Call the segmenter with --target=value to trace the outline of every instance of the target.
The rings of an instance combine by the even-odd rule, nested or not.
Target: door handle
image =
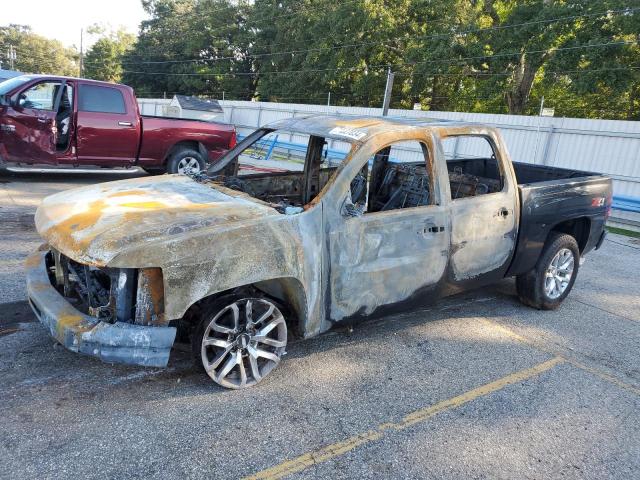
[[[429,226],[431,227],[426,227],[424,228],[422,233],[426,234],[427,233],[440,233],[445,231],[445,227],[443,226]]]
[[[46,123],[48,122],[48,118],[44,117],[38,117],[37,120],[39,123]]]
[[[120,126],[126,126],[130,127],[133,126],[132,122],[119,121],[118,124]]]
[[[509,215],[509,211],[508,209],[503,207],[498,211],[498,215],[502,217],[506,217]]]

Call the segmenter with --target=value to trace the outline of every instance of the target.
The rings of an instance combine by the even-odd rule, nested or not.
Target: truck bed
[[[609,177],[595,173],[545,166],[517,163],[512,163],[517,177],[520,200],[520,226],[516,251],[508,275],[515,275],[523,273],[534,267],[550,231],[557,225],[564,224],[559,231],[573,235],[577,241],[582,255],[599,246],[602,241],[606,221],[612,198],[612,183]]]
[[[520,185],[528,185],[543,182],[566,179],[580,178],[600,175],[596,173],[581,171],[555,167],[517,162],[512,162],[519,186]]]

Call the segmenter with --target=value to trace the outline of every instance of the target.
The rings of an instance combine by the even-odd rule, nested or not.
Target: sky
[[[11,8],[3,8],[0,17],[0,25],[15,24],[30,25],[34,32],[43,36],[60,40],[65,46],[80,45],[80,29],[85,28],[85,45],[91,45],[97,38],[86,37],[86,27],[98,23],[116,29],[121,26],[131,33],[137,33],[139,22],[147,17],[139,0],[65,0],[58,2],[47,0],[16,0],[15,6]]]

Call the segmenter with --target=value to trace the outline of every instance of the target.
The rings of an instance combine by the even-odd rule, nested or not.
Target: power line
[[[444,77],[452,77],[456,78],[465,76],[482,78],[483,77],[491,77],[502,76],[507,77],[513,74],[510,72],[458,72],[452,73],[442,72],[418,72],[402,73],[400,72],[395,75],[402,77],[429,77],[433,76]],[[589,68],[568,70],[558,71],[560,70],[543,70],[542,72],[545,76],[550,74],[559,75],[566,75],[574,73],[585,73],[609,71],[631,71],[640,69],[640,66],[626,66],[624,67],[610,67],[590,69]]]
[[[216,73],[210,72],[152,72],[124,70],[123,73],[142,75],[188,76],[226,77],[247,76],[257,76],[276,75],[300,73],[313,73],[333,71],[365,71],[386,69],[390,66],[393,70],[407,66],[411,66],[431,64],[460,62],[470,60],[485,60],[493,58],[500,58],[512,56],[519,56],[524,53],[529,54],[545,53],[550,51],[549,50],[532,50],[523,52],[513,52],[462,58],[450,60],[450,59],[431,60],[390,64],[373,65],[361,67],[341,67],[318,69],[301,69],[295,70],[240,72],[229,73],[225,72]],[[568,47],[561,47],[550,50],[554,52],[605,47],[610,46],[638,44],[638,41],[617,41],[597,44],[590,44],[576,45]]]
[[[518,52],[501,53],[497,54],[476,56],[472,57],[465,57],[457,59],[435,60],[431,60],[410,62],[403,62],[399,64],[391,64],[391,67],[413,66],[437,63],[451,63],[472,60],[484,60],[492,58],[502,58],[511,56],[515,56],[545,53],[554,53],[560,51],[567,51],[579,49],[585,49],[621,45],[637,45],[638,41],[634,40],[632,41],[619,41],[596,44],[586,44],[564,47],[536,50],[529,50]]]
[[[300,50],[292,50],[259,54],[237,55],[214,58],[204,58],[173,60],[155,60],[132,62],[122,62],[122,65],[141,65],[146,64],[150,65],[167,64],[200,63],[205,63],[228,60],[236,60],[240,61],[244,60],[282,55],[295,55],[305,53],[335,50],[348,48],[352,48],[371,45],[378,45],[385,44],[385,41],[370,41],[368,42],[360,42],[348,44],[344,43],[329,47],[322,47]],[[543,24],[552,23],[581,18],[615,14],[628,14],[640,10],[640,7],[629,8],[586,14],[575,15],[511,24],[503,25],[437,34],[410,37],[413,40],[425,40],[439,38],[447,38],[460,35],[465,35],[482,32],[503,30],[520,27]],[[397,38],[391,40],[400,40]]]

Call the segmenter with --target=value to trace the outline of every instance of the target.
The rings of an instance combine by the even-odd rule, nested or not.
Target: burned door
[[[370,159],[364,148],[360,159],[354,157],[350,166],[343,171],[350,184],[338,209],[325,208],[325,226],[328,238],[329,287],[329,317],[335,321],[351,316],[371,313],[380,306],[408,301],[425,301],[443,276],[448,262],[449,236],[445,207],[441,205],[426,144],[415,140],[397,142],[381,150]]]
[[[463,285],[467,283],[488,283],[503,277],[513,253],[517,231],[517,193],[513,175],[508,172],[510,165],[500,154],[501,149],[497,148],[497,140],[490,131],[447,136],[442,141],[448,171],[451,196],[451,222],[452,226],[451,239],[452,252],[451,259],[451,283]]]

